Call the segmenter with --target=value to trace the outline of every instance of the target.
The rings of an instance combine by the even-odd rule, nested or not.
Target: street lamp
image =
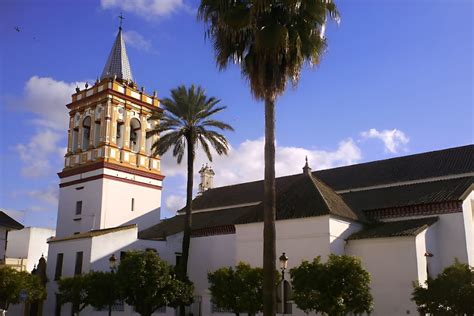
[[[114,272],[116,267],[117,260],[115,256],[115,254],[112,254],[109,259],[109,266],[111,271]]]
[[[282,314],[286,314],[286,307],[285,288],[285,270],[287,269],[288,265],[288,259],[289,259],[286,255],[284,251],[281,256],[279,258],[280,266],[282,275],[281,286],[281,310]]]
[[[280,257],[279,257],[281,272],[282,270],[282,278],[284,281],[284,273],[287,268],[288,264],[288,258],[285,253],[284,251]]]

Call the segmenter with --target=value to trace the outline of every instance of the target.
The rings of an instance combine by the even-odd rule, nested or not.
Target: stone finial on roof
[[[133,81],[132,73],[129,61],[126,50],[125,42],[122,35],[122,28],[119,26],[119,30],[103,71],[100,79],[109,78],[114,78],[124,81]]]
[[[303,169],[303,173],[306,174],[312,175],[311,174],[311,170],[313,170],[309,167],[307,155],[305,158],[305,164],[303,168],[301,169]]]

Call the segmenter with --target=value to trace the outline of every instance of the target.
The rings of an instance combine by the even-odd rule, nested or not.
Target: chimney
[[[213,177],[215,173],[212,168],[206,164],[207,165],[202,165],[202,167],[199,172],[201,180],[201,182],[199,185],[198,195],[202,194],[213,187]]]

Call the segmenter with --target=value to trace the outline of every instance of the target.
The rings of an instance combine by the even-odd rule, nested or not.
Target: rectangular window
[[[180,266],[182,257],[182,253],[175,253],[176,255],[176,264],[174,264],[178,267]]]
[[[75,271],[75,275],[78,275],[82,273],[83,256],[83,252],[81,251],[82,252],[77,252],[76,254]]]
[[[134,198],[132,198],[131,201],[131,211],[134,211],[134,206],[135,202],[134,204]]]
[[[75,215],[81,215],[82,211],[82,201],[77,201],[76,204],[76,208]]]
[[[63,258],[63,253],[58,253],[57,256],[56,264],[55,275],[54,280],[58,280],[60,279],[62,274]]]

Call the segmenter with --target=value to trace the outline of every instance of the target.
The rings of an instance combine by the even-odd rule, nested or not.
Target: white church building
[[[445,267],[453,263],[455,258],[474,267],[474,145],[460,147],[312,172],[307,164],[299,174],[277,178],[277,254],[285,252],[289,258],[289,268],[320,255],[324,260],[331,253],[358,256],[372,278],[371,289],[375,304],[374,315],[397,315],[418,314],[415,304],[411,301],[412,281],[424,282],[428,276],[435,276]],[[59,306],[56,301],[57,279],[94,270],[109,270],[108,258],[113,254],[118,258],[125,251],[132,249],[155,249],[162,259],[174,264],[179,260],[184,222],[182,212],[167,220],[160,220],[161,195],[164,177],[160,168],[160,159],[151,154],[151,144],[155,139],[148,133],[153,127],[148,120],[152,112],[160,109],[156,93],[148,94],[134,83],[120,28],[101,77],[95,84],[82,90],[77,88],[68,106],[69,114],[68,143],[64,169],[58,175],[60,179],[59,205],[56,236],[49,240],[47,298],[43,315],[71,315],[71,305]],[[254,266],[262,266],[263,225],[262,216],[263,181],[212,188],[213,171],[205,167],[201,172],[200,194],[194,199],[193,228],[190,250],[189,275],[195,286],[195,303],[188,309],[194,315],[231,315],[214,309],[208,289],[207,273],[224,266],[232,266],[243,260]],[[129,305],[116,304],[113,315],[137,315]],[[106,315],[106,311],[97,311],[87,306],[82,315]],[[176,315],[173,308],[164,308],[155,315]],[[306,315],[293,305],[292,315]]]

